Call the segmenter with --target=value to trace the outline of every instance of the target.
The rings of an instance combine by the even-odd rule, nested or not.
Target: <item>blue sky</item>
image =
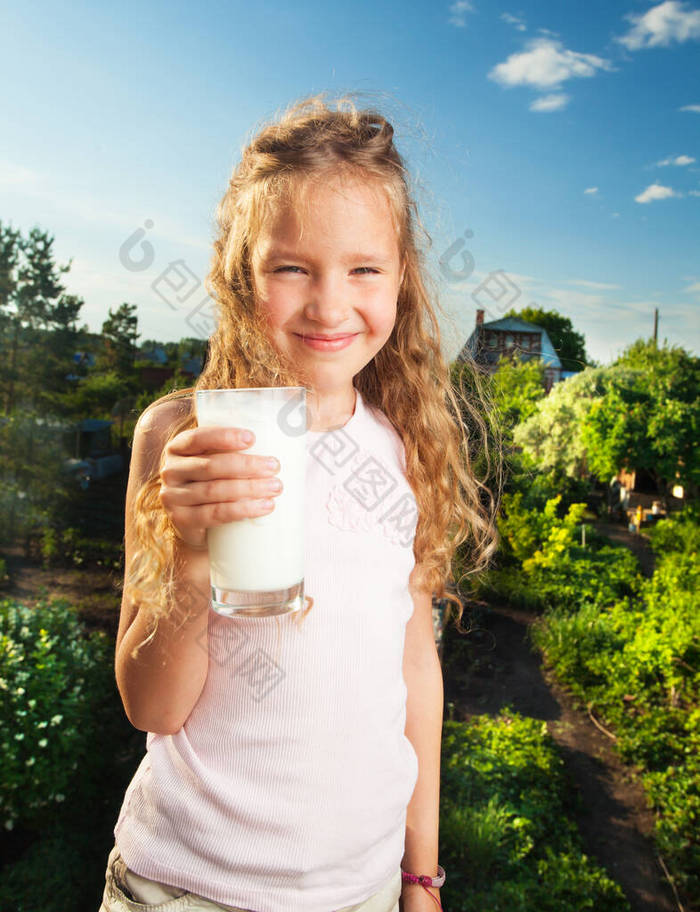
[[[257,2],[50,3],[29,1],[1,13],[0,71],[6,91],[0,140],[0,219],[25,232],[36,225],[53,233],[58,262],[74,261],[65,280],[69,291],[84,298],[82,317],[94,331],[122,301],[137,304],[142,338],[169,340],[202,332],[193,311],[206,303],[203,282],[208,268],[215,210],[242,146],[254,128],[291,102],[310,93],[356,91],[389,116],[414,179],[422,220],[433,242],[426,256],[443,309],[444,354],[452,359],[471,331],[478,306],[493,320],[508,308],[534,304],[566,314],[586,337],[589,356],[608,364],[631,340],[652,334],[654,307],[659,308],[659,338],[700,351],[700,6],[692,2],[582,2],[393,2],[357,0],[352,4]]]

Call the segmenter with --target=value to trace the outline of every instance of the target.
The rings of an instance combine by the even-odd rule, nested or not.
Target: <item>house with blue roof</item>
[[[517,358],[523,362],[536,358],[543,362],[545,371],[545,388],[548,393],[554,383],[571,376],[571,372],[562,370],[562,364],[545,329],[536,325],[515,317],[510,317],[484,322],[484,310],[478,309],[476,313],[476,323],[475,328],[457,357],[457,361],[463,361],[470,357],[489,373],[495,373],[500,357],[507,356]]]

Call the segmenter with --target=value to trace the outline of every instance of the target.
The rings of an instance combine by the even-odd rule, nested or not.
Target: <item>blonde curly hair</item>
[[[440,349],[440,332],[435,310],[438,295],[427,292],[428,272],[417,237],[418,228],[431,241],[420,220],[404,161],[394,145],[392,124],[377,110],[359,108],[348,94],[341,96],[333,107],[323,92],[294,102],[276,119],[263,125],[244,148],[217,209],[218,232],[205,285],[217,311],[217,326],[210,339],[206,363],[192,390],[174,392],[160,401],[191,396],[199,389],[310,385],[308,376],[296,365],[288,363],[270,342],[255,297],[250,259],[259,235],[278,206],[291,204],[303,213],[309,187],[331,176],[359,177],[384,191],[390,206],[405,270],[398,297],[396,322],[387,343],[353,380],[368,405],[380,408],[404,442],[407,478],[419,507],[413,553],[422,573],[419,586],[456,608],[458,630],[464,607],[453,584],[453,556],[460,547],[461,578],[483,573],[497,547],[496,515],[501,483],[501,456],[488,415],[490,405],[475,365],[468,361],[459,367],[459,389],[455,389]],[[146,608],[155,628],[159,617],[179,612],[175,603],[175,530],[160,502],[160,471],[144,482],[135,500],[134,527],[138,543],[124,595]],[[170,428],[168,439],[197,424],[192,408]],[[487,467],[480,480],[474,470],[475,459]],[[495,485],[485,484],[493,476]]]

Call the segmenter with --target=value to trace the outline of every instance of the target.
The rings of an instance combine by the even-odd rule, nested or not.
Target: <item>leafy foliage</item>
[[[503,514],[497,522],[501,538],[500,569],[494,569],[484,579],[483,588],[506,598],[513,604],[532,609],[569,613],[589,603],[599,605],[635,592],[640,580],[637,564],[633,555],[625,549],[602,544],[600,538],[589,530],[587,547],[581,546],[579,540],[581,520],[586,506],[580,503],[570,504],[563,517],[559,516],[560,495],[547,499],[544,509],[524,507],[523,493],[503,496]]]
[[[90,726],[84,723],[94,715],[96,696],[103,692],[111,675],[111,657],[104,634],[97,632],[86,638],[75,613],[64,602],[57,602],[50,608],[45,603],[34,609],[6,600],[0,603],[0,689],[4,690],[0,718],[0,741],[3,753],[0,817],[5,829],[11,829],[18,823],[35,825],[46,817],[46,810],[64,800],[78,768],[79,758],[89,751]]]
[[[81,535],[80,531],[73,527],[59,528],[48,526],[42,531],[39,547],[44,568],[58,565],[79,567],[92,565],[117,570],[123,570],[123,543]]]
[[[549,396],[538,404],[537,411],[515,429],[513,438],[543,471],[558,469],[571,476],[582,476],[590,471],[605,481],[622,468],[645,469],[660,482],[679,482],[696,490],[700,480],[700,458],[695,444],[700,430],[700,359],[679,348],[657,348],[651,343],[636,342],[612,367],[589,369],[554,386]]]
[[[68,378],[74,352],[86,328],[78,328],[77,321],[84,302],[75,295],[66,295],[62,275],[69,271],[71,263],[59,267],[54,261],[53,237],[35,226],[26,236],[0,222],[0,346],[3,356],[0,372],[5,414],[12,414],[18,405],[44,411],[55,411],[61,394],[68,390],[70,382]]]
[[[69,494],[66,478],[62,473],[63,453],[60,441],[63,428],[61,424],[29,412],[20,412],[0,421],[0,455],[4,470],[0,479],[0,541],[13,542],[21,538],[27,539],[34,531],[43,527],[49,515],[60,513]]]
[[[124,302],[115,310],[109,309],[107,318],[102,324],[102,334],[104,341],[104,350],[102,356],[102,364],[110,370],[116,371],[121,375],[127,377],[131,374],[136,356],[136,344],[139,334],[137,328],[138,323],[137,306]]]
[[[522,362],[503,356],[499,361],[497,370],[491,377],[491,394],[500,414],[502,423],[506,428],[511,429],[535,412],[538,404],[545,396],[544,379],[544,368],[542,362],[536,359]]]
[[[460,912],[511,912],[604,909],[608,912],[621,912],[630,908],[618,885],[582,851],[577,829],[570,819],[574,799],[565,777],[562,759],[543,722],[525,718],[506,708],[498,718],[478,717],[464,723],[446,721],[442,730],[440,856],[449,875],[441,892],[446,908]]]
[[[581,702],[591,705],[617,736],[617,747],[623,759],[641,769],[643,783],[657,814],[657,840],[670,869],[690,895],[700,887],[700,852],[694,838],[700,813],[700,619],[697,609],[700,575],[696,552],[700,531],[690,516],[661,521],[652,533],[658,563],[652,579],[638,581],[636,597],[608,598],[579,602],[575,613],[549,610],[533,628],[533,638],[564,683]]]
[[[102,632],[87,633],[75,612],[64,599],[39,602],[31,608],[11,600],[0,601],[0,740],[4,757],[0,773],[0,831],[24,849],[21,855],[5,853],[0,881],[0,908],[28,912],[41,908],[47,912],[63,912],[68,908],[97,908],[104,883],[104,864],[111,844],[113,821],[128,782],[143,751],[143,733],[132,728],[123,714],[113,675],[113,641]]]
[[[581,434],[581,427],[594,402],[601,400],[605,392],[606,368],[589,368],[554,385],[548,396],[539,403],[536,412],[514,429],[514,440],[532,459],[543,473],[557,468],[569,477],[581,477],[587,473],[587,450]]]

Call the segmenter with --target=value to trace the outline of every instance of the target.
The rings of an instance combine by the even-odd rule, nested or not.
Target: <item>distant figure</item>
[[[623,516],[626,515],[629,507],[630,493],[627,488],[623,485],[621,485],[620,490],[620,500],[621,508]]]
[[[622,519],[622,493],[624,490],[617,476],[613,476],[608,487],[608,513],[610,517]]]

